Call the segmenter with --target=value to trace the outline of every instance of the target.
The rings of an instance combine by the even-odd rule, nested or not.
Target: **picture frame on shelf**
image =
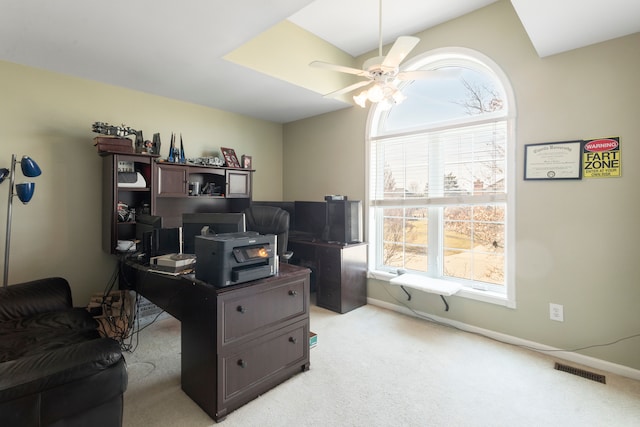
[[[234,168],[241,168],[240,164],[236,155],[235,150],[231,148],[221,147],[220,149],[225,161],[227,167]]]
[[[242,163],[242,167],[246,169],[252,169],[252,157],[247,155],[242,155],[241,159]]]

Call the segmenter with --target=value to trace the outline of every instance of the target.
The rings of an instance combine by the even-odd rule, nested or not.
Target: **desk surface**
[[[311,238],[307,239],[301,238],[289,238],[289,243],[293,245],[309,245],[321,247],[338,248],[346,248],[356,246],[366,245],[366,242],[341,243],[337,242],[332,242],[324,241],[320,239]]]
[[[279,274],[256,280],[220,288],[199,280],[192,274],[173,276],[152,271],[149,267],[132,261],[124,260],[121,266],[120,288],[134,290],[177,319],[182,321],[182,297],[189,291],[190,287],[195,286],[217,295],[233,290],[244,288],[260,283],[266,283],[310,273],[308,268],[284,263],[279,264]]]

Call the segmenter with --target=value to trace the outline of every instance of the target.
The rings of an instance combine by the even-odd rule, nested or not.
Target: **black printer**
[[[249,232],[225,233],[213,235],[199,235],[195,237],[195,248],[196,260],[195,275],[197,279],[219,287],[223,287],[271,276],[277,273],[277,236],[272,234],[262,235],[256,232],[248,231]]]

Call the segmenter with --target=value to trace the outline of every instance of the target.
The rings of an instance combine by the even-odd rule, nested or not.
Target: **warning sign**
[[[621,177],[621,155],[619,137],[611,137],[613,138],[598,139],[586,141],[583,147],[583,178],[596,178]]]

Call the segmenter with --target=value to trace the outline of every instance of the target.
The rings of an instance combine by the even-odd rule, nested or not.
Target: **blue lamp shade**
[[[0,183],[2,183],[10,174],[10,173],[9,169],[5,168],[0,168]]]
[[[27,156],[23,156],[21,162],[21,167],[23,175],[27,177],[36,177],[41,175],[41,170],[37,163],[34,160]]]
[[[33,196],[35,189],[35,183],[31,182],[26,182],[24,183],[20,183],[15,185],[16,194],[22,203],[26,204],[30,201]]]

